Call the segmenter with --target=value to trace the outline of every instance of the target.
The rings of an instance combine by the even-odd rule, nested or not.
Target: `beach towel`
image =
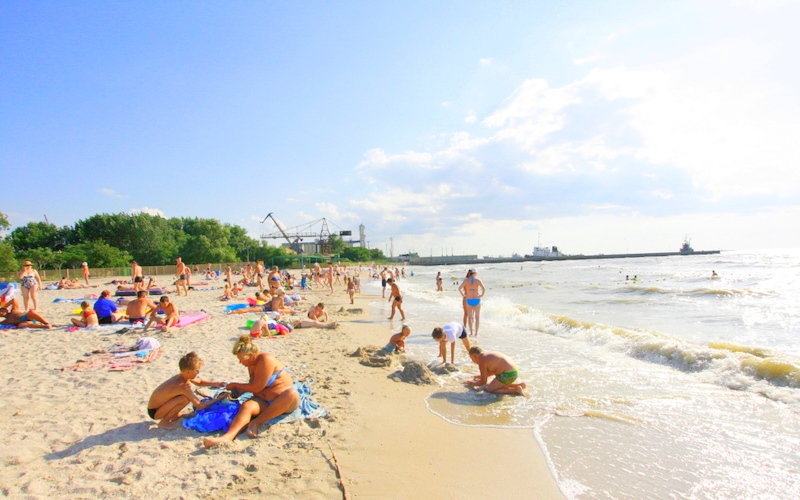
[[[73,298],[56,298],[52,301],[55,303],[80,303],[84,301],[90,302],[91,301],[97,300],[96,295],[95,297]]]
[[[185,428],[203,432],[227,431],[240,405],[253,395],[247,392],[237,400],[228,400],[220,401],[202,410],[197,411],[194,417],[183,420],[182,424]],[[312,397],[309,382],[303,381],[295,381],[293,385],[300,395],[300,405],[292,412],[280,415],[266,422],[267,426],[281,423],[286,423],[301,419],[323,418],[328,414],[328,410],[320,406]]]
[[[137,292],[131,289],[132,290],[117,290],[114,296],[136,296]],[[162,295],[169,293],[165,289],[157,288],[148,288],[147,290],[150,295]]]
[[[235,310],[250,307],[246,304],[240,304],[231,304],[227,306],[226,305],[225,311],[228,312]]]
[[[198,313],[196,314],[192,314],[182,315],[179,320],[174,326],[178,328],[186,327],[199,322],[207,319],[211,317],[208,313]]]
[[[60,368],[61,371],[75,371],[79,372],[105,370],[114,371],[126,371],[134,369],[143,364],[155,361],[161,357],[162,353],[159,342],[155,339],[148,337],[143,337],[132,347],[116,344],[107,349],[101,349],[85,354],[86,358],[78,360],[75,364]],[[142,345],[155,346],[149,349],[138,349]]]

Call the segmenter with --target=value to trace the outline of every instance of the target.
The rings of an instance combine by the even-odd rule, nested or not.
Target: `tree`
[[[0,212],[0,231],[4,231],[10,229],[10,225],[6,214],[2,212]]]
[[[296,263],[298,258],[297,254],[285,247],[271,247],[262,242],[260,246],[253,251],[253,259],[263,261],[268,266],[277,266],[283,268],[290,267]]]
[[[75,224],[75,231],[80,242],[99,240],[128,253],[142,265],[164,265],[172,262],[179,253],[188,236],[179,229],[181,224],[180,219],[169,219],[144,213],[132,214],[96,215]]]
[[[366,248],[360,247],[348,247],[350,248],[345,248],[341,255],[343,259],[344,258],[354,262],[367,262],[371,260],[372,254],[370,250]]]
[[[16,252],[23,252],[38,248],[48,248],[55,251],[60,250],[67,245],[72,237],[72,229],[65,227],[59,228],[53,224],[42,222],[31,222],[26,225],[16,228],[11,232],[10,237],[13,247]]]
[[[370,249],[370,251],[371,255],[369,260],[386,260],[386,258],[382,251],[379,249]]]
[[[180,253],[184,262],[197,264],[209,262],[230,262],[238,260],[236,254],[231,247],[224,245],[220,245],[204,234],[194,236],[190,236]]]
[[[11,245],[4,241],[0,241],[0,272],[12,272],[20,269],[16,260],[14,251]]]
[[[248,236],[246,230],[239,226],[232,225],[228,226],[230,233],[229,240],[229,244],[236,254],[237,260],[244,261],[250,260],[250,253],[260,246],[260,242]]]
[[[21,254],[22,260],[29,260],[33,262],[37,268],[42,269],[52,266],[56,259],[53,251],[49,248],[36,248],[26,251]]]
[[[64,262],[69,267],[74,268],[78,268],[82,262],[87,261],[91,267],[103,268],[108,267],[126,267],[133,258],[130,253],[119,249],[108,244],[102,241],[90,241],[65,247],[62,253]]]
[[[344,242],[340,236],[335,235],[331,235],[329,238],[330,254],[337,254],[341,255],[346,250],[347,246]]]

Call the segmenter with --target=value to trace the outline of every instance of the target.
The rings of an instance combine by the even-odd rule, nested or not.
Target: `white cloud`
[[[634,154],[635,158],[651,163],[667,165],[687,172],[697,185],[714,193],[716,197],[761,194],[789,195],[796,192],[800,182],[800,174],[795,166],[800,163],[800,153],[794,146],[800,122],[797,115],[783,109],[780,102],[780,90],[756,78],[743,78],[750,70],[755,74],[769,47],[758,47],[750,40],[727,40],[697,50],[687,57],[671,61],[660,68],[615,68],[607,70],[593,70],[584,80],[584,84],[594,86],[608,99],[626,101],[623,113],[628,117],[627,126],[642,139]],[[714,69],[705,68],[713,61]]]
[[[129,210],[129,213],[134,214],[143,213],[164,218],[167,218],[163,211],[159,209],[147,207],[141,208],[133,208]]]
[[[651,195],[658,198],[666,200],[670,199],[674,196],[671,192],[658,190],[653,190],[655,191],[651,191]]]
[[[573,63],[576,65],[583,65],[596,62],[602,59],[602,56],[598,55],[592,55],[587,57],[579,58],[573,58]]]
[[[491,58],[482,58],[480,59],[479,60],[479,64],[483,66],[487,66],[492,64],[492,62],[493,62]]]
[[[469,111],[467,115],[464,120],[466,124],[467,123],[472,124],[477,122],[478,120],[477,116],[473,110],[469,110]]]
[[[98,189],[98,192],[107,196],[116,198],[121,199],[127,198],[127,196],[126,195],[122,195],[118,193],[113,189],[107,188],[100,188],[102,189]]]

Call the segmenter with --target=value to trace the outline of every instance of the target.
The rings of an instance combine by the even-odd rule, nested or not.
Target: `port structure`
[[[326,217],[308,223],[290,228],[284,228],[273,215],[272,211],[261,221],[262,229],[260,238],[263,240],[272,239],[284,239],[290,248],[298,254],[311,253],[318,253],[324,255],[329,254],[331,249],[330,240],[331,235]],[[279,231],[268,233],[264,230],[264,225],[269,218]],[[303,241],[307,238],[313,239],[311,244]]]

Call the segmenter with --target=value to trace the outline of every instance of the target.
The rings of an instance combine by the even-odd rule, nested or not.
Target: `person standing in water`
[[[480,319],[481,301],[486,291],[482,281],[476,277],[477,271],[473,268],[468,270],[467,276],[460,286],[458,291],[462,294],[464,301],[465,323],[471,335],[478,337]]]

